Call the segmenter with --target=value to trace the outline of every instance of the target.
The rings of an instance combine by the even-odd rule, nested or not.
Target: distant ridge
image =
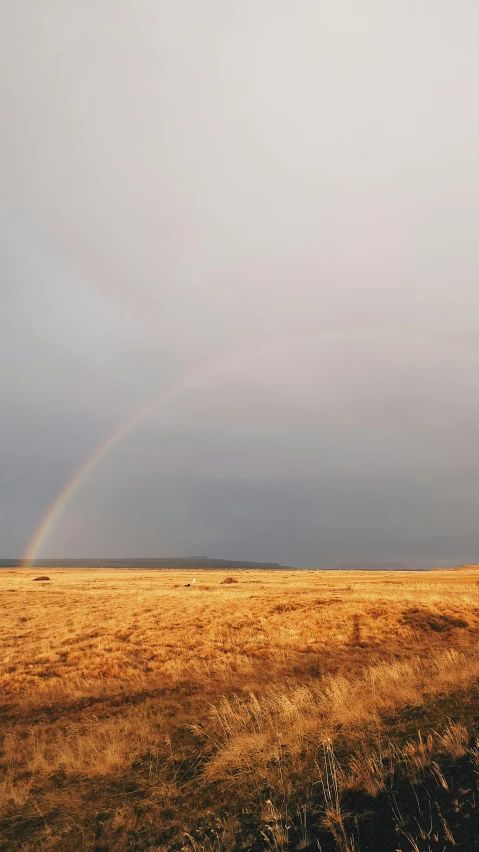
[[[192,557],[125,558],[67,559],[36,559],[30,567],[39,569],[56,568],[74,568],[147,569],[153,570],[174,569],[245,570],[278,570],[297,571],[301,570],[356,571],[409,571],[454,570],[463,571],[477,569],[474,563],[459,564],[460,560],[447,560],[441,565],[440,560],[426,559],[409,559],[404,561],[363,562],[353,562],[342,564],[317,565],[313,568],[301,568],[275,563],[221,559],[202,556]],[[13,558],[11,559],[0,559],[0,569],[11,568],[22,568],[25,560]]]
[[[453,570],[458,571],[477,571],[479,567],[479,564],[475,563],[462,564],[454,568]],[[441,566],[439,566],[433,570],[448,570]]]
[[[172,558],[143,558],[119,559],[35,559],[32,567],[38,568],[103,568],[141,569],[145,568],[158,570],[167,568],[172,569],[190,568],[217,569],[295,570],[299,569],[277,563],[238,561],[219,559],[213,559],[202,556],[200,557]],[[17,559],[0,559],[0,568],[18,568],[23,566],[25,560]]]

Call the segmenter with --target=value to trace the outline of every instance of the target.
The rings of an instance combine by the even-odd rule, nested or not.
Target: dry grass
[[[191,576],[183,571],[48,570],[49,581],[31,583],[39,574],[25,569],[0,573],[2,668],[0,674],[1,715],[0,808],[4,842],[0,849],[198,849],[210,850],[319,848],[313,825],[331,837],[332,849],[359,850],[342,809],[343,797],[359,790],[380,797],[396,772],[416,778],[427,769],[438,782],[440,754],[459,761],[469,754],[470,720],[461,716],[461,703],[479,680],[479,568],[465,570],[428,573],[237,572],[233,578],[220,571],[195,571],[196,583],[186,588]],[[421,715],[422,730],[407,728],[409,715]],[[435,701],[445,708],[442,717],[430,711]]]

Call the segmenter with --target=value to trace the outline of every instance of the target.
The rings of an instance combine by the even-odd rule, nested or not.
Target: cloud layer
[[[49,506],[70,476],[112,432],[154,397],[159,404],[100,461],[71,498],[39,556],[141,556],[198,554],[314,565],[355,560],[434,556],[472,557],[479,546],[478,394],[479,220],[478,8],[471,4],[354,2],[184,2],[105,0],[94,5],[62,0],[37,5],[20,0],[5,11],[0,43],[2,57],[2,265],[0,536],[2,556],[20,556]]]

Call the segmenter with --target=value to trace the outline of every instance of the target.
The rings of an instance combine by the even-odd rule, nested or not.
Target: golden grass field
[[[324,852],[380,852],[479,849],[477,724],[479,720],[479,566],[419,573],[208,571],[3,570],[0,574],[2,667],[0,677],[0,850],[187,850],[191,852],[314,849]],[[49,581],[34,581],[44,573]]]

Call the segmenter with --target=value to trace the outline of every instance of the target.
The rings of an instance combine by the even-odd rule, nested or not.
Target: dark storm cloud
[[[308,2],[180,3],[167,2],[33,3],[21,0],[5,11],[2,32],[1,252],[2,354],[1,392],[0,527],[2,555],[20,555],[51,501],[74,471],[109,434],[156,394],[159,406],[97,464],[65,507],[40,555],[178,555],[197,553],[313,565],[339,561],[470,554],[478,547],[479,467],[476,448],[478,431],[479,187],[479,119],[475,107],[479,68],[476,40],[479,10],[469,3]]]

